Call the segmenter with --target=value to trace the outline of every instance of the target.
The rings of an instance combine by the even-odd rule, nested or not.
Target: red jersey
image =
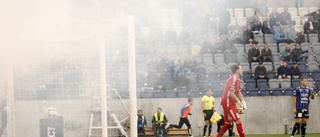
[[[224,89],[223,95],[221,101],[221,105],[224,107],[235,107],[236,105],[236,104],[232,99],[230,96],[230,90],[234,90],[236,95],[237,95],[238,91],[239,93],[241,89],[240,83],[240,79],[235,76],[237,75],[232,75],[231,78],[230,76],[226,82]]]

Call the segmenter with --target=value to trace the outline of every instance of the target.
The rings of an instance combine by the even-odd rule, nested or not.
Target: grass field
[[[290,134],[286,134],[288,135],[246,135],[246,137],[290,137]],[[320,137],[320,134],[307,134],[306,137]],[[296,133],[295,137],[301,137],[301,134],[299,134],[297,135]],[[237,135],[234,137],[239,137],[239,135]],[[204,137],[202,136],[196,136],[199,137]],[[225,136],[223,137],[227,137],[229,136]]]

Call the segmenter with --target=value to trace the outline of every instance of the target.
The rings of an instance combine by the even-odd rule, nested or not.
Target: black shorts
[[[295,118],[304,118],[309,119],[309,114],[308,109],[297,109],[297,112]]]
[[[205,116],[204,121],[209,120],[211,119],[209,118],[211,118],[213,114],[213,110],[204,110],[205,115],[206,113],[206,118]]]

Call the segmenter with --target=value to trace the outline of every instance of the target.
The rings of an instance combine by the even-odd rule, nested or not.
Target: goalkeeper
[[[244,112],[245,109],[246,111],[246,104],[244,101],[243,96],[241,92],[240,81],[239,77],[242,76],[243,70],[241,66],[239,65],[234,65],[232,66],[231,67],[231,71],[235,74],[228,78],[228,80],[227,80],[224,88],[224,92],[221,100],[221,104],[224,110],[224,114],[225,124],[224,124],[219,132],[216,136],[218,137],[222,137],[225,132],[231,127],[233,121],[234,122],[235,122],[240,137],[245,137],[245,135],[242,126],[241,120],[239,115],[238,110],[240,114]]]

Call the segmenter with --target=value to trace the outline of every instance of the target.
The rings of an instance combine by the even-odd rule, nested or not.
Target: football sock
[[[232,125],[229,129],[229,136],[233,136],[233,131],[234,123],[232,123]]]
[[[212,128],[212,125],[209,125],[208,137],[209,136],[210,137],[211,132]]]
[[[217,135],[217,137],[222,137],[226,131],[227,130],[229,129],[231,125],[227,124],[224,124],[221,129]]]
[[[238,132],[240,136],[241,137],[245,137],[244,130],[243,132],[242,124],[240,123],[238,124],[236,124]]]
[[[301,130],[301,136],[304,137],[305,137],[306,126],[307,124],[306,123],[302,123]]]
[[[300,128],[300,124],[296,123],[295,124],[293,128],[291,136],[292,135],[293,136],[298,128]]]
[[[207,129],[207,125],[205,125],[203,131],[203,135],[204,137]]]

